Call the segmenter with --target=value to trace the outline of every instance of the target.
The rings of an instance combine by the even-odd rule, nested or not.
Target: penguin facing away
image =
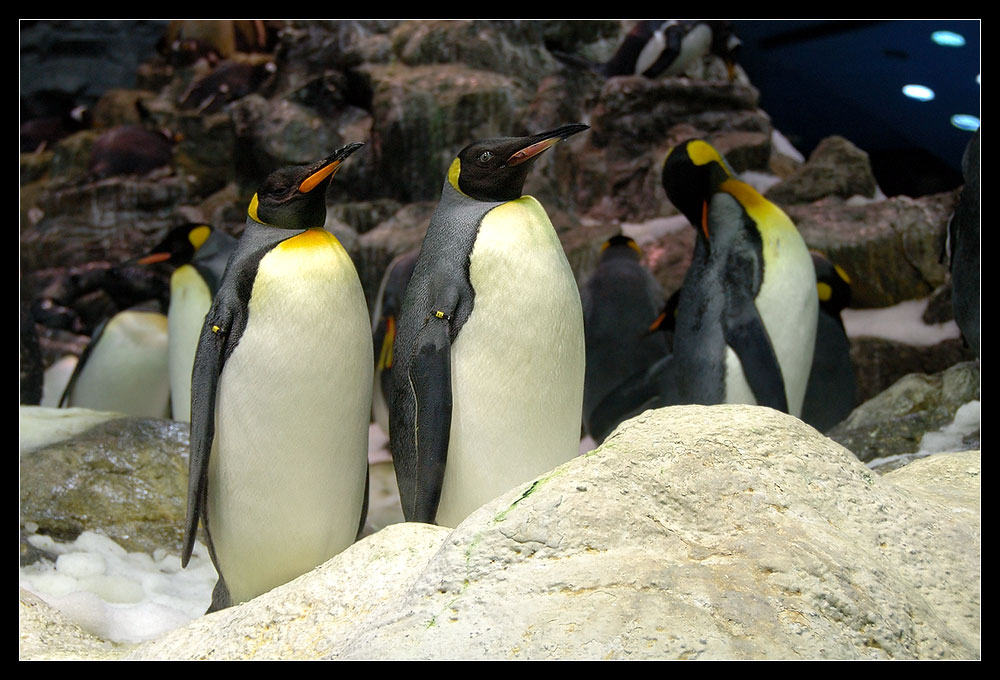
[[[744,403],[764,405],[800,416],[815,343],[817,308],[816,281],[812,261],[804,242],[790,218],[750,186],[736,179],[721,155],[705,141],[693,139],[668,152],[661,177],[670,201],[686,216],[697,231],[695,252],[679,298],[671,371],[675,372],[678,403]]]
[[[819,252],[811,251],[816,276],[819,307],[814,354],[802,410],[801,419],[821,432],[825,432],[848,417],[857,404],[857,391],[855,375],[850,355],[850,344],[840,314],[851,302],[850,280],[846,272]]]
[[[190,422],[191,377],[196,349],[205,317],[217,290],[230,255],[235,248],[238,239],[206,224],[188,223],[172,229],[152,251],[136,260],[137,265],[164,262],[177,266],[170,278],[170,300],[168,312],[168,354],[172,415],[174,420]]]
[[[336,170],[361,144],[355,142],[312,165],[280,169],[269,175],[250,203],[246,228],[235,250],[202,330],[193,371],[190,474],[182,565],[189,562],[200,518],[219,577],[210,612],[249,599],[297,577],[351,545],[363,524],[367,489],[367,444],[373,361],[369,321],[363,292],[353,262],[334,236],[322,228],[326,214],[325,193]]]
[[[527,137],[486,139],[469,145],[453,160],[404,298],[393,355],[390,438],[404,516],[407,520],[455,526],[474,510],[517,484],[524,483],[577,455],[581,423],[585,358],[582,312],[578,289],[561,244],[543,208],[533,197],[520,195],[527,175],[538,154],[589,126],[574,124]]]
[[[584,397],[584,423],[589,434],[599,444],[619,421],[619,417],[628,411],[628,406],[613,401],[601,402],[618,385],[644,372],[668,352],[665,333],[650,333],[649,329],[663,305],[662,290],[650,271],[640,263],[641,251],[633,239],[618,234],[604,243],[598,265],[581,289],[586,345],[586,373]]]

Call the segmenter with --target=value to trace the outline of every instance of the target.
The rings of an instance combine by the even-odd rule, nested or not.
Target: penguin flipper
[[[366,468],[366,477],[365,486],[362,509],[360,517],[358,530],[356,536],[356,540],[360,540],[365,527],[368,512],[370,491],[370,470]]]
[[[190,558],[196,537],[199,519],[203,519],[208,534],[207,519],[204,515],[207,493],[208,465],[214,438],[216,395],[219,379],[225,359],[238,340],[246,321],[237,325],[225,302],[225,295],[219,295],[205,319],[195,356],[192,378],[191,393],[190,455],[189,462],[188,499],[185,524],[185,534],[181,557],[182,566],[186,566]]]
[[[788,413],[788,408],[782,372],[767,331],[751,296],[741,292],[729,292],[729,303],[723,322],[723,330],[726,343],[739,357],[747,381],[759,405],[767,406]]]
[[[58,408],[67,408],[71,406],[70,401],[73,390],[90,356],[100,340],[111,318],[102,321],[95,329],[92,334],[91,339],[78,359],[77,363],[66,385],[58,403]]]
[[[669,68],[681,54],[683,33],[677,30],[670,30],[670,26],[659,28],[656,33],[657,43],[656,49],[658,53],[654,61],[642,64],[637,62],[637,73],[641,73],[644,77],[652,79],[657,78]]]
[[[418,337],[418,343],[410,370],[410,383],[417,406],[415,440],[415,485],[411,521],[433,523],[441,495],[450,436],[452,412],[451,365],[451,344],[448,324],[432,318]]]

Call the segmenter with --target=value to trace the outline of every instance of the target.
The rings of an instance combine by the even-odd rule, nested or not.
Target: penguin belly
[[[711,48],[712,32],[708,25],[701,23],[692,28],[682,39],[680,53],[671,66],[664,72],[664,76],[677,76],[682,74],[693,61],[708,54]]]
[[[789,413],[800,418],[814,352],[818,309],[816,290],[815,269],[804,241],[791,221],[782,214],[770,215],[771,225],[761,236],[764,261],[763,281],[754,302],[768,335],[782,373]],[[726,403],[757,403],[735,352],[726,346]]]
[[[165,418],[169,412],[169,377],[167,365],[167,319],[162,313],[126,311],[116,315],[108,322],[75,382],[69,402],[69,406],[124,413],[142,417]]]
[[[234,603],[248,600],[312,569],[347,548],[355,539],[362,509],[367,469],[368,416],[371,400],[373,360],[370,328],[363,292],[351,259],[331,233],[313,228],[276,246],[261,259],[249,301],[247,326],[222,371],[217,394],[216,431],[209,466],[207,509],[209,530],[220,571]]]
[[[561,245],[543,208],[533,197],[526,196],[497,207],[483,217],[470,258],[469,277],[475,296],[472,312],[453,344],[451,361],[453,405],[449,447],[436,523],[454,527],[480,506],[513,487],[546,472],[577,455],[581,424],[585,361],[583,320],[579,291]]]
[[[168,314],[168,350],[172,415],[174,420],[191,422],[191,383],[195,354],[204,319],[212,303],[212,295],[206,282],[192,265],[184,265],[176,270],[171,278],[171,293]]]

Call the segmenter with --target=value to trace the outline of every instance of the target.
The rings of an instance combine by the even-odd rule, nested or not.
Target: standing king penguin
[[[337,168],[362,145],[355,142],[313,165],[285,168],[270,174],[249,204],[247,223],[203,326],[193,371],[190,474],[183,565],[189,562],[200,518],[219,577],[210,611],[247,600],[291,580],[338,554],[354,541],[363,522],[367,483],[367,444],[373,361],[370,328],[364,296],[353,262],[336,238],[323,228],[326,214],[325,193]]]
[[[169,263],[177,266],[170,278],[170,302],[167,317],[168,331],[168,358],[172,414],[173,420],[190,421],[191,399],[191,382],[195,353],[206,314],[218,289],[229,258],[237,243],[237,238],[204,224],[188,223],[172,229],[150,253],[138,259],[137,264]]]
[[[390,440],[405,519],[453,527],[492,498],[565,462],[578,454],[584,379],[584,334],[580,295],[562,246],[542,206],[533,197],[521,195],[525,178],[538,155],[556,143],[588,128],[578,123],[527,137],[486,139],[467,146],[452,163],[405,296],[399,320],[392,372]]]
[[[816,281],[812,260],[801,236],[787,215],[746,183],[736,180],[722,156],[705,141],[691,140],[668,152],[661,177],[669,200],[685,215],[698,232],[692,262],[684,281],[677,309],[672,370],[676,371],[677,403],[742,403],[763,405],[800,416],[814,350],[818,305]]]

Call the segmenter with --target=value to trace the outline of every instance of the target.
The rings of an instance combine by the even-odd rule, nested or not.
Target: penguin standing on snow
[[[393,356],[390,439],[405,519],[454,526],[492,498],[574,457],[578,453],[584,381],[584,330],[579,292],[562,246],[542,206],[533,197],[520,195],[527,175],[538,155],[556,143],[588,128],[578,123],[527,137],[486,139],[466,146],[452,163],[404,298]]]
[[[175,228],[148,254],[136,260],[137,264],[151,264],[163,262],[177,266],[170,278],[170,302],[168,312],[168,358],[172,412],[173,420],[190,421],[190,391],[194,357],[204,320],[219,286],[229,258],[237,243],[237,239],[206,224],[188,223]]]
[[[648,78],[679,76],[695,61],[711,53],[723,59],[726,65],[730,82],[734,79],[736,59],[742,41],[733,33],[728,21],[645,20],[637,23],[628,34],[611,59],[603,65],[603,74],[608,77],[620,75],[641,75]]]
[[[326,214],[325,193],[337,168],[362,144],[348,145],[314,165],[285,168],[271,173],[251,201],[246,225],[203,326],[193,371],[190,474],[183,565],[189,561],[200,518],[219,577],[210,610],[251,599],[312,569],[351,545],[363,524],[367,485],[367,444],[373,361],[369,320],[361,284],[351,259],[336,238],[323,228]]]
[[[668,350],[665,334],[648,332],[663,304],[662,290],[650,271],[640,263],[641,251],[633,239],[618,234],[604,243],[598,265],[581,289],[586,341],[586,375],[584,397],[584,423],[589,433],[598,444],[629,410],[626,405],[611,401],[602,404],[602,400],[618,385],[645,370],[664,357]]]
[[[781,210],[748,185],[736,179],[719,153],[703,140],[691,140],[668,152],[661,177],[668,197],[698,231],[691,267],[685,278],[678,303],[672,368],[675,372],[678,403],[744,403],[765,405],[799,417],[812,361],[817,321],[816,280],[811,257],[794,224]]]

